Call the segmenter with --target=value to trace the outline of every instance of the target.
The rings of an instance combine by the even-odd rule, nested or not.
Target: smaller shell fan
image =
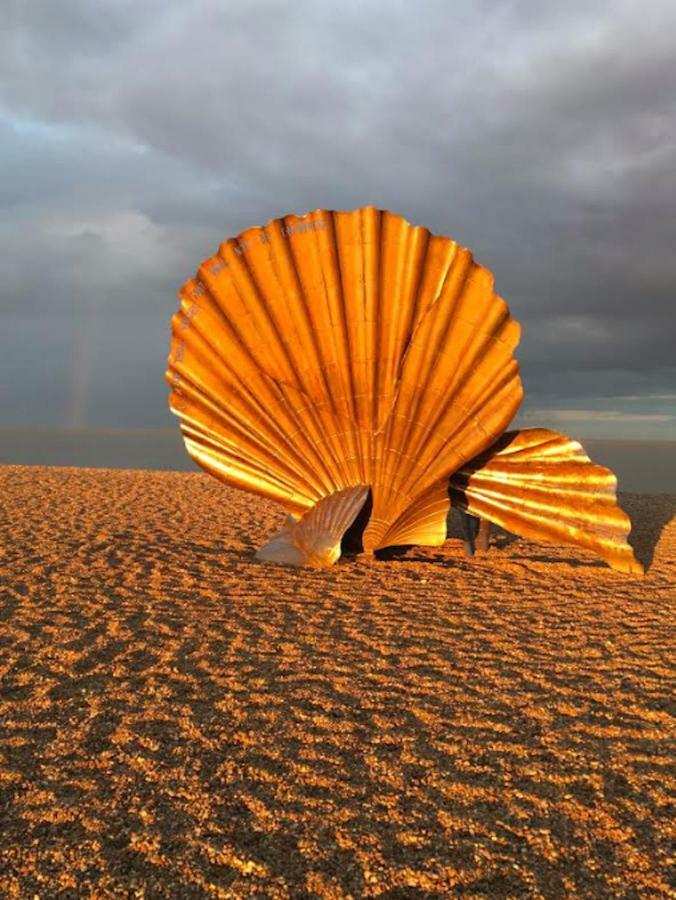
[[[297,565],[307,565],[315,567],[323,567],[332,565],[340,556],[342,538],[359,514],[368,496],[368,487],[359,486],[340,491],[321,500],[298,521],[289,516],[283,529],[258,551],[257,556],[261,560]]]
[[[617,505],[615,492],[617,480],[609,469],[592,463],[580,444],[569,437],[547,429],[532,428],[519,431],[506,432],[493,446],[459,469],[449,480],[452,504],[480,518],[488,519],[513,533],[533,540],[566,543],[597,553],[616,570],[642,575],[643,569],[626,540],[631,528],[629,517]]]

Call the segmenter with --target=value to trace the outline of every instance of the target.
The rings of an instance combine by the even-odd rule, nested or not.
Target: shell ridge
[[[325,341],[320,343],[323,373],[329,399],[332,405],[333,417],[338,428],[334,444],[339,461],[344,484],[354,483],[360,476],[351,462],[357,458],[353,429],[350,425],[354,418],[349,415],[352,411],[351,381],[347,347],[345,342],[344,319],[341,312],[342,296],[339,280],[334,270],[334,286],[338,294],[334,309],[327,279],[327,269],[335,269],[337,253],[334,242],[333,222],[331,218],[330,228],[312,231],[310,242],[315,259],[321,288],[321,299],[323,307]],[[328,243],[326,255],[323,251],[322,239],[328,233]],[[350,454],[344,453],[344,440],[349,444]],[[331,383],[331,373],[336,377],[337,385]],[[344,397],[347,408],[340,407]]]
[[[276,258],[270,238],[266,237],[261,243],[270,271],[273,275],[279,299],[279,304],[282,308],[287,322],[291,322],[291,331],[297,333],[297,319],[295,307],[284,288],[281,279]],[[299,362],[291,351],[290,342],[286,339],[278,317],[277,302],[272,302],[270,310],[270,314],[273,321],[277,340],[282,344],[289,363],[290,370],[293,374],[297,388],[302,384],[299,373]],[[252,279],[258,280],[250,260],[246,258],[246,263],[250,269]],[[270,292],[261,285],[261,290],[267,298]],[[260,234],[268,235],[265,227]]]
[[[429,421],[439,421],[442,414],[448,415],[453,410],[452,397],[447,397],[443,409],[439,410],[431,400],[427,390],[435,375],[438,348],[444,344],[475,266],[471,253],[455,252],[436,302],[430,306],[420,320],[403,363],[397,407],[393,411],[393,423],[403,418],[403,423],[398,434],[392,429],[388,435],[389,445],[396,439],[396,446],[405,447],[406,464],[402,465],[397,455],[385,454],[381,468],[381,481],[386,487],[382,493],[374,491],[373,511],[374,521],[365,533],[365,542],[374,542],[376,546],[382,545],[382,533],[386,528],[379,520],[389,519],[391,524],[402,512],[396,500],[397,493],[408,494],[407,486],[416,483],[416,494],[422,493],[435,479],[435,473],[424,473],[418,459],[423,434],[430,434]],[[436,329],[435,346],[430,350],[426,342],[432,329]],[[439,453],[444,444],[444,435],[441,430],[435,438]],[[491,436],[486,436],[483,443],[485,447],[491,443]],[[461,465],[461,456],[454,461],[453,467]],[[405,410],[401,406],[402,401],[409,404]],[[450,370],[450,377],[457,366],[457,362]]]
[[[376,403],[373,421],[376,433],[389,403],[388,399],[397,380],[401,340],[404,336],[411,304],[406,304],[406,292],[410,290],[411,270],[420,261],[416,257],[416,231],[400,217],[386,211],[382,215],[379,239],[379,263],[377,275],[377,295],[375,333],[376,374],[374,395]]]
[[[289,399],[289,389],[311,398],[300,386],[306,387],[298,372],[293,358],[284,342],[273,312],[268,310],[262,299],[269,299],[264,287],[260,284],[244,250],[240,250],[234,267],[240,274],[239,282],[233,277],[233,284],[244,306],[249,309],[252,315],[260,308],[260,315],[254,316],[254,321],[264,319],[267,323],[266,334],[274,336],[277,347],[277,357],[282,356],[286,364],[277,372],[260,363],[260,355],[252,354],[262,374],[276,387],[283,406],[295,427],[294,433],[305,444],[311,455],[318,462],[327,484],[327,489],[335,490],[337,483],[327,468],[317,449],[319,437],[325,425],[319,406],[312,402],[305,403],[302,408],[305,416],[299,416],[299,410]],[[274,220],[273,225],[279,226],[282,232],[281,244],[289,265],[289,270],[294,282],[296,305],[306,323],[315,357],[319,361],[311,323],[306,321],[308,313],[299,281],[293,247],[284,231],[288,231],[287,226],[281,227],[280,222],[286,220]],[[286,296],[284,285],[281,281],[277,267],[272,268],[282,297]],[[333,448],[329,447],[329,462],[334,466],[341,466]],[[254,299],[253,306],[246,303],[244,288],[248,282],[249,289],[248,295]],[[308,440],[304,433],[303,425],[312,425],[312,437]],[[253,349],[251,339],[244,344],[251,355]],[[232,241],[226,243],[232,252]],[[322,377],[321,367],[318,363],[317,369]]]
[[[415,299],[420,293],[430,253],[431,235],[427,229],[419,229],[423,233],[424,245],[423,250],[416,253],[415,240],[415,229],[409,225],[407,236],[406,256],[402,263],[404,271],[400,279],[396,283],[398,300],[402,291],[409,293],[408,313],[404,303],[395,304],[404,309],[404,313],[399,317],[405,321],[398,321],[400,348],[396,346],[396,334],[394,339],[388,334],[389,341],[394,341],[392,371],[390,377],[391,386],[390,395],[387,405],[384,409],[379,409],[379,414],[375,421],[374,438],[384,435],[397,401],[404,360],[412,339],[414,327]],[[381,289],[381,301],[386,298],[384,285]],[[384,277],[381,272],[381,282]],[[406,220],[402,219],[407,226]]]
[[[260,422],[263,411],[256,403],[256,398],[251,394],[251,401],[241,389],[234,383],[231,387],[232,394],[238,398],[239,415],[235,416],[231,413],[232,405],[229,409],[223,405],[220,397],[207,387],[193,384],[188,376],[183,375],[178,389],[182,397],[192,405],[202,406],[207,412],[222,421],[225,427],[237,428],[254,440],[258,440],[271,448],[275,446],[273,435],[279,440],[284,438],[284,433],[278,430],[275,423],[272,419],[270,433],[261,432]],[[255,409],[256,415],[251,412]],[[294,452],[290,446],[289,451]]]
[[[263,460],[252,459],[237,452],[237,447],[228,445],[212,437],[208,430],[201,427],[192,427],[190,423],[186,422],[181,429],[185,438],[195,443],[199,443],[203,449],[212,454],[218,453],[230,460],[233,467],[256,473],[257,478],[283,488],[290,493],[295,489],[293,480],[285,478],[276,471],[270,471]]]
[[[202,431],[226,446],[230,444],[238,448],[245,459],[254,460],[262,457],[273,474],[280,470],[286,473],[287,480],[303,488],[312,502],[321,492],[322,488],[312,472],[308,474],[307,467],[296,453],[292,445],[288,446],[286,457],[282,457],[279,452],[279,444],[276,445],[258,430],[244,429],[236,419],[226,413],[222,417],[207,409],[197,419],[191,408],[196,406],[198,411],[200,404],[193,401],[188,409],[183,409],[183,423],[189,423],[194,431]]]
[[[224,376],[229,384],[243,384],[242,371],[233,365],[232,351],[227,359],[217,340],[217,333],[211,328],[206,327],[203,317],[193,316],[192,320],[182,329],[182,333],[176,336],[177,340],[176,349],[172,365],[175,370],[180,371],[178,364],[180,362],[179,349],[183,355],[186,344],[192,341],[200,342],[208,349],[210,361],[217,365],[220,375]],[[240,355],[240,362],[252,369],[256,369],[256,361],[249,351],[247,346],[240,341],[235,330],[230,327],[230,323],[225,320],[223,329],[226,334],[230,332],[232,337],[228,345],[238,351]],[[254,397],[254,401],[258,406],[258,401]]]
[[[412,336],[405,357],[402,361],[400,384],[403,385],[408,375],[419,389],[410,417],[410,423],[418,419],[418,413],[423,402],[423,395],[433,371],[433,366],[428,363],[425,367],[425,379],[421,384],[420,375],[420,370],[425,362],[426,357],[421,354],[420,363],[413,372],[409,373],[407,369],[409,362],[413,361],[413,354],[424,335],[424,331],[429,325],[434,316],[438,314],[441,307],[441,301],[445,294],[446,280],[437,300],[429,306]],[[455,305],[458,294],[470,274],[472,263],[470,254],[466,259],[467,266],[462,269],[460,275],[460,283],[452,288],[449,300],[450,306],[444,334],[452,315],[452,309]],[[401,438],[402,443],[408,440],[411,425],[404,433]],[[454,267],[450,266],[449,273]]]
[[[310,401],[304,406],[304,412],[312,422],[315,435],[326,429],[327,420],[320,404],[326,401],[332,404],[333,400],[326,375],[321,346],[317,338],[310,309],[307,304],[297,266],[295,249],[289,238],[290,227],[286,224],[287,218],[272,221],[269,227],[279,231],[279,241],[270,241],[268,247],[271,269],[282,297],[289,298],[289,292],[281,276],[280,261],[274,247],[278,242],[287,264],[287,270],[293,282],[292,299],[286,299],[286,307],[290,312],[292,320],[299,326],[298,334],[303,334],[309,343],[311,354],[311,365],[301,369],[299,363],[294,362],[293,368],[296,378],[295,384],[290,380],[276,378],[276,382],[302,394]],[[303,374],[312,371],[317,372],[322,388],[314,398],[311,387],[307,383]],[[344,468],[341,457],[333,443],[329,448],[330,463],[340,471]],[[334,490],[337,483],[333,480],[332,485]],[[312,402],[320,398],[320,403]]]
[[[291,315],[299,341],[298,350],[304,348],[309,349],[311,362],[319,366],[319,353],[315,334],[312,327],[312,317],[303,293],[292,245],[289,241],[286,218],[272,220],[268,227],[272,233],[270,241],[270,259],[273,273],[282,296]],[[283,274],[283,263],[292,284],[287,284]],[[302,378],[299,378],[299,387],[303,384]],[[299,372],[306,370],[296,367]],[[305,349],[302,352],[307,355]]]
[[[466,383],[471,380],[477,365],[485,367],[488,362],[488,354],[492,353],[498,356],[508,353],[510,356],[517,344],[506,344],[502,339],[505,334],[511,331],[510,326],[513,320],[505,306],[500,312],[499,318],[485,327],[483,323],[478,328],[470,321],[457,316],[456,321],[468,327],[469,333],[469,339],[463,344],[457,348],[453,346],[453,353],[457,353],[461,361],[455,369],[452,380],[448,383],[448,391],[449,395],[462,390]],[[485,385],[478,385],[477,393],[487,390]],[[441,358],[448,353],[448,345],[440,353]]]
[[[253,422],[260,429],[261,425],[267,424],[283,444],[288,444],[284,429],[279,421],[271,412],[276,409],[274,386],[276,382],[262,371],[256,377],[261,379],[261,384],[265,387],[266,379],[273,384],[273,392],[267,396],[267,404],[261,401],[255,394],[250,391],[251,378],[248,385],[241,381],[241,373],[231,369],[218,350],[213,346],[214,336],[202,331],[201,323],[193,322],[192,327],[192,334],[198,336],[201,341],[213,350],[214,358],[219,363],[221,375],[225,376],[225,384],[231,384],[245,402],[243,411],[241,401],[237,406],[239,419],[242,420],[242,412],[246,413],[246,406],[252,406],[256,415],[249,414],[244,421],[249,423]],[[203,395],[214,401],[220,406],[219,398],[213,387],[202,379],[196,386],[198,395]],[[300,444],[307,443],[307,437],[301,433]],[[174,370],[181,374],[182,368],[174,364]],[[321,472],[323,467],[320,460],[319,471]]]
[[[451,432],[446,434],[446,440],[436,450],[433,456],[418,463],[423,471],[431,469],[437,459],[441,456],[445,456],[450,451],[456,459],[462,459],[464,454],[460,447],[463,441],[467,439],[467,432],[471,427],[472,432],[479,432],[481,436],[481,442],[490,441],[492,436],[482,421],[472,415],[468,407],[458,401],[453,404],[453,411],[458,407],[465,415],[464,420],[459,421],[457,425]],[[450,475],[461,463],[445,464],[449,466],[447,475]],[[434,424],[428,427],[430,431],[434,431]],[[431,478],[432,483],[438,478]]]
[[[356,234],[363,235],[360,216],[356,211],[352,213],[334,213],[334,224],[337,262],[341,277],[341,290],[343,314],[346,322],[346,339],[351,376],[354,387],[354,411],[353,428],[356,446],[358,450],[357,470],[360,477],[364,482],[369,481],[371,473],[371,448],[367,433],[368,415],[365,411],[365,392],[364,385],[367,381],[365,354],[362,350],[362,342],[366,339],[363,330],[357,329],[356,324],[364,318],[364,297],[358,291],[359,284],[363,282],[362,237],[358,243],[355,239]],[[361,269],[357,275],[358,264]]]
[[[303,247],[296,247],[293,240],[288,237],[289,257],[294,260],[299,295],[308,313],[314,345],[313,357],[317,360],[313,367],[305,370],[314,372],[319,394],[322,398],[319,403],[309,407],[309,414],[315,416],[327,438],[325,445],[333,467],[339,476],[335,481],[336,488],[354,482],[356,475],[351,470],[350,458],[346,458],[340,437],[340,423],[346,424],[346,418],[340,414],[337,401],[330,380],[330,372],[335,364],[335,339],[332,334],[333,330],[327,310],[321,309],[321,304],[311,304],[307,302],[308,292],[299,268],[298,254],[302,252]],[[321,275],[321,255],[319,246],[316,240],[317,230],[308,239],[313,260]],[[301,383],[304,389],[305,385],[301,378]],[[315,288],[315,280],[311,286]]]
[[[238,419],[244,418],[245,423],[254,423],[256,428],[266,427],[276,435],[278,442],[285,446],[289,443],[287,437],[290,423],[294,423],[299,432],[298,443],[306,446],[306,453],[312,460],[314,453],[300,422],[293,416],[293,409],[283,405],[284,392],[280,390],[274,379],[252,364],[255,375],[253,379],[249,376],[248,383],[241,380],[247,373],[232,369],[223,357],[221,351],[214,346],[215,338],[208,331],[204,330],[202,324],[195,321],[191,325],[191,332],[186,334],[184,340],[197,339],[210,348],[212,361],[218,364],[222,384],[229,384],[239,394],[240,400],[237,405]],[[220,406],[220,400],[213,384],[201,378],[196,386],[198,395],[206,396]],[[323,481],[330,487],[333,481],[320,458],[315,466],[319,473],[324,472]],[[267,383],[271,390],[262,392],[250,390],[257,383],[264,389]],[[174,370],[181,376],[183,364],[174,364]],[[244,360],[250,359],[246,347],[243,347]],[[244,397],[244,406],[240,399]],[[284,424],[285,417],[287,421],[286,428]],[[247,406],[251,410],[247,414]]]
[[[640,573],[642,569],[641,564],[634,558],[632,550],[628,544],[618,543],[618,539],[625,539],[626,531],[598,524],[591,530],[586,522],[578,524],[573,518],[566,518],[562,521],[543,520],[535,513],[528,510],[523,510],[516,514],[510,504],[493,501],[480,504],[476,499],[472,505],[466,508],[469,512],[494,522],[527,539],[548,542],[561,542],[574,545],[595,553],[605,560],[614,568],[624,571]]]
[[[231,468],[249,471],[253,465],[256,465],[257,459],[249,454],[235,453],[222,446],[222,443],[209,440],[209,434],[203,430],[193,427],[187,421],[182,426],[182,432],[189,454],[195,458],[194,450],[201,446],[210,447],[212,456],[215,447],[219,445],[219,451],[221,455],[229,458]],[[277,467],[262,467],[258,465],[260,483],[283,481],[291,493],[303,496],[302,506],[307,507],[316,501],[317,492],[310,487],[300,478],[282,475]],[[234,478],[235,483],[239,483],[239,478]],[[258,456],[259,461],[262,456]]]
[[[289,223],[289,219],[296,218],[292,216],[285,216],[281,221],[285,222],[282,228],[282,238],[287,257],[290,262],[296,290],[295,297],[307,328],[306,336],[312,351],[312,361],[321,381],[323,397],[328,397],[330,393],[324,370],[324,362],[317,330],[315,318],[311,307],[307,300],[306,294],[303,288],[303,280],[301,276],[298,256],[295,244],[291,239],[291,228],[293,223]],[[301,390],[304,386],[302,379],[298,386]]]
[[[303,509],[307,507],[307,503],[300,497],[284,489],[276,489],[272,481],[266,479],[262,480],[256,476],[252,477],[251,471],[248,467],[234,466],[228,462],[228,456],[221,453],[217,455],[209,451],[207,447],[194,443],[190,437],[184,437],[186,447],[190,455],[201,468],[228,484],[251,493],[262,493],[270,498],[292,506],[297,509]]]
[[[364,364],[366,380],[366,401],[365,406],[366,420],[361,423],[361,430],[365,440],[365,470],[371,473],[374,453],[374,441],[370,425],[377,413],[377,399],[375,395],[378,373],[378,359],[374,318],[377,314],[379,297],[377,291],[380,256],[380,243],[382,231],[382,213],[379,211],[372,215],[375,233],[371,242],[366,240],[368,224],[366,220],[369,210],[360,210],[357,216],[359,243],[363,251],[359,255],[360,272],[358,282],[364,318],[364,348],[365,353]],[[375,269],[375,286],[369,276],[369,261]],[[369,256],[369,247],[374,247]]]
[[[244,252],[236,240],[231,238],[221,245],[221,252],[227,264],[230,285],[243,312],[242,322],[236,322],[233,316],[234,311],[221,306],[232,327],[237,333],[239,342],[248,352],[255,362],[258,369],[272,377],[288,376],[289,365],[286,359],[286,368],[280,360],[279,342],[271,317],[261,300],[256,283],[252,280]],[[277,340],[265,342],[272,334]],[[262,348],[266,351],[270,345],[271,352],[264,352]],[[249,328],[245,328],[248,319]]]
[[[397,405],[402,381],[402,374],[410,348],[422,323],[422,320],[438,301],[443,291],[445,282],[457,249],[457,244],[449,239],[444,239],[453,245],[454,253],[448,261],[442,278],[438,281],[436,289],[431,300],[430,299],[422,310],[417,312],[417,303],[413,309],[407,334],[401,352],[391,401],[381,423],[376,425],[374,435],[378,436],[382,435],[387,437],[394,411]],[[425,256],[420,265],[420,274],[414,294],[419,295],[425,271],[429,263],[430,256],[434,249],[432,241],[434,236],[426,229],[428,237],[425,252]]]
[[[501,406],[498,397],[501,401],[505,392],[510,394],[509,412],[503,407],[500,422],[510,423],[518,410],[523,396],[516,361],[509,369],[497,372],[492,382],[486,379],[487,386],[478,397],[467,397],[461,388],[449,404],[440,411],[439,418],[426,427],[432,431],[439,426],[440,420],[456,407],[462,409],[466,416],[466,421],[458,421],[457,425],[449,432],[445,431],[448,441],[470,427],[474,428],[481,427],[490,440],[484,447],[488,447],[497,436],[495,427],[488,427],[487,423],[492,417],[492,408]],[[470,453],[463,462],[480,454]],[[477,410],[484,413],[483,419],[478,417]]]
[[[448,442],[435,442],[431,447],[434,452],[423,459],[412,458],[409,470],[411,474],[408,484],[414,483],[416,496],[424,494],[427,488],[441,478],[447,479],[466,459],[474,447],[477,450],[491,443],[500,432],[500,423],[509,422],[514,415],[510,407],[505,407],[502,395],[498,394],[496,402],[501,418],[489,430],[483,421],[468,415],[464,420],[460,419],[452,430],[457,435],[455,443],[449,449]],[[508,380],[507,384],[514,405],[514,395]],[[440,428],[440,434],[447,434],[447,430]],[[372,538],[382,545],[382,538]],[[390,494],[394,494],[394,488],[390,487]],[[471,423],[475,428],[469,430]],[[516,399],[520,400],[520,393]]]
[[[493,374],[492,380],[486,377],[481,381],[476,378],[477,370],[476,363],[476,355],[472,354],[470,365],[464,365],[458,375],[458,366],[454,373],[453,380],[441,396],[446,396],[446,405],[440,404],[436,417],[430,420],[425,431],[421,433],[418,443],[422,442],[422,435],[441,427],[440,423],[451,408],[458,406],[464,411],[467,417],[467,422],[458,421],[459,430],[470,422],[476,427],[480,421],[477,417],[475,410],[485,408],[486,399],[495,393],[504,383],[512,381],[515,373],[498,369]],[[465,397],[468,386],[479,391],[473,396]],[[483,346],[491,342],[492,336],[487,336]],[[508,425],[516,413],[516,408],[508,422]],[[457,434],[455,429],[449,436]]]
[[[332,212],[329,217],[330,225],[330,237],[331,251],[336,267],[336,288],[338,295],[336,309],[337,314],[340,319],[340,326],[342,350],[346,363],[352,417],[354,419],[356,409],[354,401],[355,383],[349,336],[345,305],[345,299],[343,287],[343,276],[340,259],[336,229],[335,216]]]
[[[315,236],[319,258],[323,259],[325,254],[329,256],[333,271],[333,288],[335,292],[335,302],[331,304],[329,287],[323,266],[320,266],[325,299],[329,314],[333,359],[342,362],[343,371],[340,379],[341,397],[346,403],[346,410],[337,409],[336,418],[348,447],[347,460],[347,483],[363,483],[367,478],[366,463],[360,451],[360,437],[358,427],[358,411],[355,399],[356,393],[356,376],[349,330],[344,285],[344,272],[341,263],[341,251],[335,213],[327,212],[327,228],[317,232]],[[323,240],[328,246],[323,250]]]
[[[345,362],[345,385],[349,400],[348,419],[345,424],[350,456],[355,459],[351,464],[351,479],[365,484],[368,477],[367,472],[370,468],[360,452],[360,438],[357,426],[356,381],[355,368],[350,340],[350,332],[347,316],[345,291],[343,284],[343,277],[335,214],[330,213],[330,250],[336,273],[335,281],[337,294],[335,311],[337,324],[339,328],[341,355]]]
[[[455,475],[459,479],[471,478],[473,490],[488,494],[507,484],[514,488],[525,487],[535,496],[551,499],[551,492],[555,485],[557,497],[568,499],[572,502],[585,506],[592,503],[588,490],[579,487],[581,474],[593,481],[598,492],[592,496],[594,505],[603,504],[609,508],[613,508],[614,500],[612,493],[615,487],[614,481],[602,472],[589,472],[566,468],[565,472],[547,472],[546,467],[532,473],[513,471],[508,468],[500,469],[491,465],[490,470],[482,474],[482,470],[470,471],[461,468]]]
[[[295,430],[289,435],[304,445],[307,454],[322,474],[326,492],[331,493],[338,489],[339,485],[327,464],[333,460],[326,460],[318,450],[322,443],[321,432],[321,422],[313,414],[305,418],[299,414],[306,411],[314,410],[316,406],[311,397],[288,382],[281,381],[265,376],[276,387],[280,395],[280,406],[284,408],[289,418],[294,424]],[[310,423],[314,426],[309,432],[306,428]],[[328,448],[330,456],[332,451]]]
[[[614,504],[601,503],[595,498],[586,498],[578,492],[567,492],[559,490],[556,484],[556,496],[552,497],[553,489],[543,487],[538,491],[537,487],[530,487],[526,489],[521,485],[524,494],[520,497],[519,511],[537,517],[545,513],[550,513],[582,527],[584,523],[624,529],[629,524],[625,513]],[[471,486],[473,495],[487,502],[494,502],[499,506],[504,493],[505,484],[501,483],[493,488],[488,485],[478,486],[472,481]],[[564,501],[569,503],[562,512]],[[509,482],[509,487],[514,486]]]
[[[491,409],[496,405],[496,399],[506,387],[519,387],[520,383],[515,371],[497,369],[493,379],[484,378],[485,384],[478,397],[467,396],[463,386],[469,383],[473,386],[477,371],[475,367],[474,372],[467,371],[461,385],[456,382],[454,392],[440,393],[436,410],[419,429],[416,439],[410,446],[410,454],[424,461],[421,465],[430,472],[426,484],[436,481],[443,474],[450,475],[451,471],[467,459],[474,457],[473,449],[480,450],[475,444],[464,453],[457,452],[457,462],[447,468],[445,474],[432,469],[433,465],[445,454],[448,443],[452,440],[457,444],[471,431],[482,436],[483,447],[489,446],[496,437],[497,426],[489,427]],[[512,402],[509,407],[503,407],[504,412],[500,419],[502,427],[513,419],[519,403]],[[464,415],[461,419],[455,412],[461,409]]]
[[[549,430],[537,427],[506,431],[500,441],[500,455],[513,457],[519,456],[529,458],[532,452],[532,448],[538,446],[538,456],[546,456],[549,460],[560,455],[567,461],[573,453],[575,459],[584,462],[591,462],[582,445],[576,440]]]
[[[225,309],[217,303],[221,312],[223,328],[232,335],[232,339],[223,343],[230,348],[230,358],[226,359],[216,339],[216,334],[204,326],[203,319],[194,317],[190,324],[190,331],[195,334],[208,346],[214,359],[218,361],[229,383],[240,385],[245,396],[251,400],[258,413],[257,418],[259,422],[267,422],[277,434],[284,433],[271,414],[271,408],[275,409],[274,394],[261,402],[249,389],[252,379],[249,373],[253,371],[258,373],[254,381],[258,380],[265,387],[265,377],[274,382],[272,377],[260,363],[242,334],[233,324]],[[232,349],[239,351],[242,368],[232,367]],[[189,331],[182,340],[189,340]],[[206,386],[203,382],[200,387],[203,392]],[[209,293],[214,296],[210,289]],[[247,378],[248,383],[243,378]]]
[[[472,265],[471,255],[467,252],[461,259],[465,265],[460,267],[460,284],[452,287],[448,281],[458,257],[455,252],[447,268],[443,281],[439,285],[433,302],[429,304],[414,326],[402,357],[395,395],[387,420],[392,424],[384,436],[384,445],[391,445],[395,439],[399,446],[407,446],[413,423],[417,421],[424,391],[431,375],[431,366],[427,365],[425,380],[422,384],[420,374],[425,362],[425,356],[421,354],[417,365],[413,369],[414,355],[427,327],[440,308],[440,302],[448,290],[453,296],[449,302],[453,303],[455,295],[468,276]],[[407,422],[400,434],[395,437],[392,432],[392,426],[399,411],[403,387],[412,380],[418,388],[418,394],[408,411]],[[379,479],[382,483],[387,480],[389,459],[384,455],[380,463]]]
[[[504,302],[496,298],[493,307],[493,320],[478,327],[475,322],[456,311],[449,323],[445,342],[438,354],[437,370],[444,371],[443,360],[451,356],[459,361],[449,368],[449,378],[438,388],[428,381],[428,390],[441,390],[450,403],[451,398],[464,395],[469,386],[474,393],[476,406],[481,406],[483,399],[493,391],[495,380],[500,377],[500,369],[491,373],[491,364],[494,358],[498,360],[512,356],[516,343],[504,345],[497,339],[510,329],[511,318]],[[468,281],[465,281],[458,300],[458,306],[463,302]],[[482,378],[476,377],[482,369],[487,374]],[[459,329],[461,339],[456,338]],[[492,374],[493,378],[485,377]]]
[[[198,423],[201,428],[212,433],[224,442],[233,443],[240,446],[242,441],[249,443],[258,451],[270,455],[274,454],[275,446],[260,430],[256,431],[248,429],[237,420],[225,413],[218,415],[204,404],[189,397],[190,408],[194,407],[198,413],[201,406],[201,414],[199,419],[191,415],[192,409],[187,409],[183,414],[184,421]],[[288,465],[288,463],[283,463],[279,460],[281,465]]]
[[[257,277],[247,253],[243,252],[237,258],[238,271],[249,290],[247,294],[251,296],[254,301],[254,305],[249,305],[245,299],[245,295],[234,276],[232,280],[243,302],[252,312],[252,318],[266,324],[265,333],[274,339],[265,343],[266,351],[270,351],[274,349],[276,358],[283,360],[283,364],[279,368],[270,370],[259,362],[260,368],[276,380],[299,381],[294,359],[285,342],[275,314],[275,305],[264,285]],[[259,339],[263,335],[256,335]]]

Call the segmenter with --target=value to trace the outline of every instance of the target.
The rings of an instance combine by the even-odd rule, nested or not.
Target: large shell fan
[[[172,387],[169,406],[179,417],[187,450],[199,465],[227,483],[278,501],[290,515],[284,530],[261,551],[263,558],[308,565],[328,565],[340,555],[340,539],[357,516],[370,488],[372,509],[363,537],[365,551],[403,543],[439,544],[445,541],[449,478],[497,442],[518,409],[523,394],[514,353],[520,332],[503,300],[494,293],[492,275],[463,247],[387,211],[368,207],[348,212],[317,211],[273,220],[225,241],[180,291],[181,309],[172,319],[172,345],[167,376]]]

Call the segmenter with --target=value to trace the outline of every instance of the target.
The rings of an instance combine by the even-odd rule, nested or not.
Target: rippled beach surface
[[[464,558],[459,530],[440,548],[412,548],[384,559],[342,558],[332,570],[295,570],[258,562],[253,553],[285,519],[279,507],[225,487],[203,473],[4,466],[0,472],[0,895],[11,898],[200,897],[359,898],[489,897],[666,898],[670,895],[668,859],[673,840],[673,775],[676,564],[676,496],[622,494],[619,501],[635,523],[630,539],[648,570],[644,579],[622,575],[583,551],[521,540],[496,529],[488,554]]]

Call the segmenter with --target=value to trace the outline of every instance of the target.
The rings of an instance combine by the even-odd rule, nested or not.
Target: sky
[[[293,2],[154,0],[4,0],[0,38],[0,426],[178,427],[168,410],[164,374],[177,289],[225,238],[284,214],[375,205],[457,240],[496,276],[496,288],[523,327],[518,355],[526,395],[517,424],[553,427],[577,437],[676,439],[676,4],[671,0],[644,2],[504,2],[297,0]]]

